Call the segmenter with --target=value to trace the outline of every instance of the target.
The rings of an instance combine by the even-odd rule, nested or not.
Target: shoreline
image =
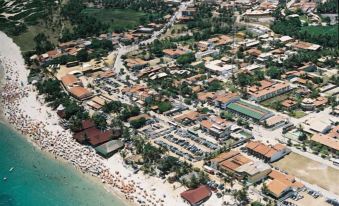
[[[4,34],[0,31],[0,41],[5,36],[4,45],[8,44],[5,53],[0,48],[0,63],[3,67],[3,81],[1,85],[0,98],[2,105],[3,114],[0,120],[18,133],[37,148],[52,159],[54,158],[71,166],[76,170],[90,176],[103,186],[105,190],[109,192],[115,197],[128,206],[140,205],[147,206],[157,205],[162,206],[166,205],[187,206],[179,194],[186,189],[181,186],[177,187],[165,181],[158,178],[139,173],[134,175],[130,167],[125,164],[119,153],[114,155],[110,159],[105,159],[96,153],[92,147],[82,145],[75,141],[71,132],[62,128],[59,124],[59,118],[55,112],[47,106],[42,95],[38,95],[35,87],[27,83],[27,78],[29,70],[25,66],[20,49]]]
[[[40,151],[44,155],[51,160],[55,160],[61,163],[72,167],[75,171],[85,175],[89,177],[95,183],[99,186],[104,188],[107,192],[111,193],[114,197],[120,200],[127,206],[132,206],[136,205],[135,203],[130,201],[126,199],[126,195],[107,183],[106,178],[108,170],[101,161],[101,165],[106,173],[102,172],[96,174],[89,171],[85,171],[64,157],[52,152],[50,148],[44,148],[44,146],[38,143],[31,131],[30,133],[25,127],[23,122],[17,122],[10,118],[13,118],[13,115],[9,115],[14,106],[15,107],[14,116],[24,112],[26,111],[17,111],[23,98],[28,97],[23,94],[19,95],[19,98],[16,98],[12,101],[6,102],[6,96],[3,90],[0,90],[0,94],[3,94],[0,98],[0,123],[6,126],[16,133],[26,141],[31,144]],[[10,66],[6,65],[7,57],[0,54],[0,88],[3,89],[10,84],[13,83],[13,79],[10,77],[15,73],[20,73],[17,71],[12,71],[13,67],[11,68],[5,68]],[[39,127],[41,123],[38,123],[38,128],[33,128],[34,132],[41,133],[46,131],[42,131]],[[18,84],[18,80],[23,80],[20,82],[28,82],[20,78],[17,74],[16,81]],[[26,118],[30,118],[27,114],[24,116],[21,114],[21,121]],[[75,143],[81,148],[86,148],[85,146]],[[14,67],[17,68],[16,62],[14,62]],[[92,150],[92,156],[97,156],[93,152]],[[28,71],[25,67],[25,71],[28,75]],[[10,107],[8,103],[13,103]],[[47,130],[47,132],[46,135],[50,135]],[[20,51],[20,58],[22,58]],[[29,86],[27,83],[25,87]],[[40,105],[44,107],[46,105]],[[49,107],[47,110],[51,110]],[[65,130],[64,133],[68,133]],[[49,123],[46,124],[50,125]]]

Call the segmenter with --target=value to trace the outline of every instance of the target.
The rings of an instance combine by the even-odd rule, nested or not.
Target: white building
[[[213,60],[215,61],[207,62],[205,65],[205,66],[209,71],[219,75],[223,75],[223,76],[227,77],[231,76],[232,72],[232,70],[235,70],[236,68],[236,66],[232,64],[228,64],[220,60]]]

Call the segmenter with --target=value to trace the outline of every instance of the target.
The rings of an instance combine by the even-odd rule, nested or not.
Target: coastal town
[[[47,35],[40,33],[34,38],[36,48],[21,55],[19,51],[7,50],[14,58],[0,56],[0,62],[4,69],[4,82],[0,93],[3,115],[6,121],[44,152],[61,161],[65,161],[84,173],[95,177],[110,191],[118,195],[132,205],[152,206],[167,205],[217,206],[221,205],[282,206],[339,205],[339,97],[338,2],[330,0],[319,1],[233,0],[158,0],[154,5],[145,0],[147,6],[138,5],[137,1],[129,4],[149,12],[157,11],[153,16],[127,29],[117,28],[102,33],[97,23],[93,23],[94,32],[81,36],[75,29],[89,32],[78,21],[72,32],[63,33],[56,44],[50,42]],[[74,8],[106,9],[115,4],[108,1],[95,1],[84,4],[75,0],[71,0],[61,9],[66,18],[76,18]],[[330,13],[334,3],[336,15]]]

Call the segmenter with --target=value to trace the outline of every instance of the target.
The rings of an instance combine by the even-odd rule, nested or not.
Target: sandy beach
[[[39,96],[34,86],[28,84],[27,79],[29,72],[26,68],[20,50],[4,33],[0,32],[0,41],[3,45],[0,49],[0,64],[2,64],[4,71],[4,80],[1,91],[1,102],[5,121],[30,140],[33,144],[53,157],[57,159],[65,161],[71,164],[82,172],[98,178],[98,180],[105,184],[105,188],[113,192],[115,196],[118,195],[127,202],[132,205],[174,205],[179,206],[188,204],[184,202],[179,193],[187,189],[180,187],[174,190],[173,185],[169,184],[158,178],[146,176],[142,174],[133,174],[132,170],[125,165],[120,155],[117,154],[107,160],[96,154],[95,150],[90,147],[81,145],[74,140],[70,131],[66,131],[58,124],[59,118],[54,111],[47,107],[42,96]],[[220,201],[214,194],[209,201],[203,204],[206,205],[222,205]],[[220,204],[216,204],[218,200]]]

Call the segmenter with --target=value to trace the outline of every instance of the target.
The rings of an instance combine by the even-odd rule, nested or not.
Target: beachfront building
[[[95,148],[96,152],[102,156],[106,158],[110,157],[120,149],[124,147],[124,143],[120,140],[111,140],[103,144],[96,147]]]
[[[290,153],[290,149],[285,146],[281,144],[277,144],[272,146],[271,145],[267,145],[258,141],[251,141],[247,143],[245,147],[247,149],[248,153],[259,158],[264,160],[266,162],[272,162],[276,161],[280,159],[286,155]]]
[[[212,194],[212,193],[209,187],[205,185],[202,185],[198,187],[198,188],[185,191],[180,194],[182,198],[186,200],[191,206],[197,206],[208,200]]]
[[[250,99],[256,101],[256,102],[260,102],[265,100],[279,95],[289,91],[291,90],[289,83],[285,82],[276,82],[265,80],[263,80],[259,82],[260,84],[260,86],[255,85],[248,88],[247,92],[250,96]]]
[[[83,87],[82,84],[82,83],[79,78],[72,74],[68,74],[62,77],[61,76],[61,80],[62,84],[68,93],[72,95],[76,99],[81,101],[89,98],[93,96],[93,93],[88,89]]]
[[[239,100],[231,103],[226,106],[226,109],[231,112],[241,117],[246,119],[250,119],[256,122],[262,122],[268,118],[273,116],[274,114],[270,111],[259,106],[260,105],[255,105],[251,103],[247,102],[243,100]]]

